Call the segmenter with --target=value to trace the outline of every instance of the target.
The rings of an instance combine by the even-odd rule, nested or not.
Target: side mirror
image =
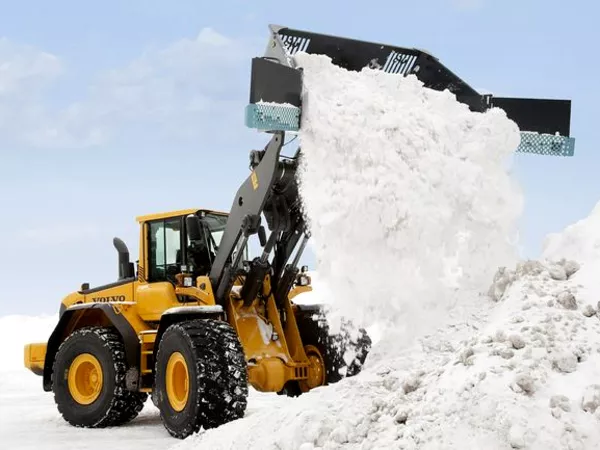
[[[202,237],[201,229],[202,229],[200,218],[193,214],[191,214],[186,217],[187,233],[190,240],[192,242],[200,240]]]
[[[301,267],[301,273],[306,273],[308,271],[308,267],[309,266],[305,265]]]
[[[266,232],[264,226],[261,225],[258,229],[258,236],[261,247],[265,247],[266,243],[267,243]]]

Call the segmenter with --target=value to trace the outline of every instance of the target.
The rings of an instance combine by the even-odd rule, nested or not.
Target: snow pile
[[[506,171],[507,158],[517,149],[520,137],[516,124],[508,119],[503,110],[495,109],[484,114],[471,112],[450,93],[427,89],[413,76],[406,78],[376,70],[364,69],[361,73],[347,71],[332,64],[327,56],[300,54],[295,58],[304,70],[305,95],[300,138],[304,156],[300,172],[301,193],[310,222],[314,249],[319,261],[317,270],[324,285],[320,297],[329,297],[334,308],[366,325],[383,321],[400,332],[403,327],[408,336],[435,325],[436,318],[443,319],[457,298],[455,292],[470,289],[481,290],[489,281],[498,266],[516,262],[516,250],[511,241],[523,199]]]
[[[414,449],[479,449],[494,450],[518,448],[537,450],[594,449],[600,440],[600,323],[596,296],[581,291],[580,286],[597,284],[595,275],[578,270],[565,279],[557,278],[555,268],[537,261],[527,261],[498,273],[490,290],[497,296],[480,299],[480,309],[472,312],[467,321],[456,321],[420,339],[416,345],[388,355],[388,359],[368,367],[359,376],[345,379],[334,385],[312,391],[275,408],[253,411],[245,418],[199,434],[174,447],[179,450],[208,447],[215,450],[245,448],[290,450],[369,449],[393,448]],[[551,263],[563,267],[575,267],[567,261]]]
[[[578,269],[579,263],[567,260],[545,262],[529,261],[519,263],[515,270],[503,270],[499,272],[491,289],[498,304],[490,311],[487,323],[477,334],[462,342],[461,363],[464,367],[464,395],[450,387],[456,402],[467,402],[459,407],[458,420],[468,420],[473,435],[478,423],[484,432],[497,431],[491,434],[497,443],[485,448],[508,448],[504,440],[514,448],[543,449],[592,449],[600,437],[600,410],[595,399],[600,375],[600,322],[597,310],[597,288],[590,291],[581,289],[582,285],[593,287],[598,276]]]
[[[578,260],[581,263],[591,262],[592,263],[600,261],[600,227],[600,201],[593,209],[588,217],[569,226],[562,233],[555,233],[548,235],[545,241],[543,257],[551,259],[558,259],[565,258]]]

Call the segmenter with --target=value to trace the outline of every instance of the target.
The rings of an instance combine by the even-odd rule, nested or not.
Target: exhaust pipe
[[[133,265],[130,261],[129,251],[125,242],[116,236],[113,240],[113,244],[118,253],[118,266],[119,280],[130,278],[134,276],[134,269]]]

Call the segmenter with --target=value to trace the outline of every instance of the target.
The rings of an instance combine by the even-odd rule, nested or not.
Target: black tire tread
[[[360,372],[371,347],[371,341],[365,330],[359,329],[359,338],[356,340],[351,338],[350,331],[353,326],[350,322],[342,321],[342,327],[341,332],[333,335],[329,335],[329,327],[326,316],[322,311],[318,313],[302,314],[297,319],[302,339],[304,345],[314,345],[321,351],[325,360],[326,376],[326,384],[331,384],[339,381],[343,378],[356,375]],[[356,356],[350,364],[345,363],[344,356],[347,349],[352,349]],[[345,369],[345,374],[340,373],[341,369]]]
[[[102,341],[104,346],[111,354],[115,371],[115,385],[110,405],[105,414],[98,422],[85,427],[90,428],[101,428],[122,425],[134,419],[142,409],[147,398],[147,393],[133,392],[127,390],[125,384],[126,365],[124,345],[119,335],[111,329],[104,327],[93,326],[78,329],[66,338],[58,349],[53,368],[53,377],[57,372],[57,366],[62,349],[73,339],[78,339],[90,333]],[[66,421],[77,427],[84,427],[83,425],[70,419],[63,403],[56,401],[58,410]]]
[[[227,322],[211,319],[196,319],[171,325],[165,332],[163,338],[169,333],[179,333],[188,343],[192,350],[195,359],[197,379],[197,395],[202,405],[193,419],[180,429],[175,429],[161,416],[164,425],[172,436],[182,439],[202,429],[214,428],[231,421],[243,417],[247,404],[248,387],[247,382],[247,365],[242,347],[234,330]],[[161,348],[160,343],[156,359],[157,365],[154,373],[159,373],[158,365],[161,360]]]
[[[126,391],[126,397],[124,400],[124,406],[120,413],[118,418],[116,418],[111,426],[119,426],[124,425],[136,418],[143,409],[146,401],[148,397],[148,393],[138,392]]]

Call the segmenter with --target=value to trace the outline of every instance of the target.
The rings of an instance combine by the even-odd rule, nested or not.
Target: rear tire
[[[172,436],[182,439],[202,428],[213,428],[242,417],[246,411],[248,390],[247,367],[243,349],[233,328],[227,322],[211,319],[201,319],[172,324],[164,333],[161,339],[156,357],[155,376],[155,391],[156,401],[164,426]]]
[[[148,397],[148,393],[127,391],[124,400],[124,404],[117,418],[113,422],[112,426],[118,426],[126,424],[137,417],[142,410]]]
[[[148,394],[128,391],[125,385],[126,362],[124,345],[119,335],[110,329],[101,327],[87,327],[75,331],[61,344],[56,355],[53,367],[53,389],[56,403],[59,411],[67,422],[77,427],[100,428],[121,425],[133,420],[143,408]]]

